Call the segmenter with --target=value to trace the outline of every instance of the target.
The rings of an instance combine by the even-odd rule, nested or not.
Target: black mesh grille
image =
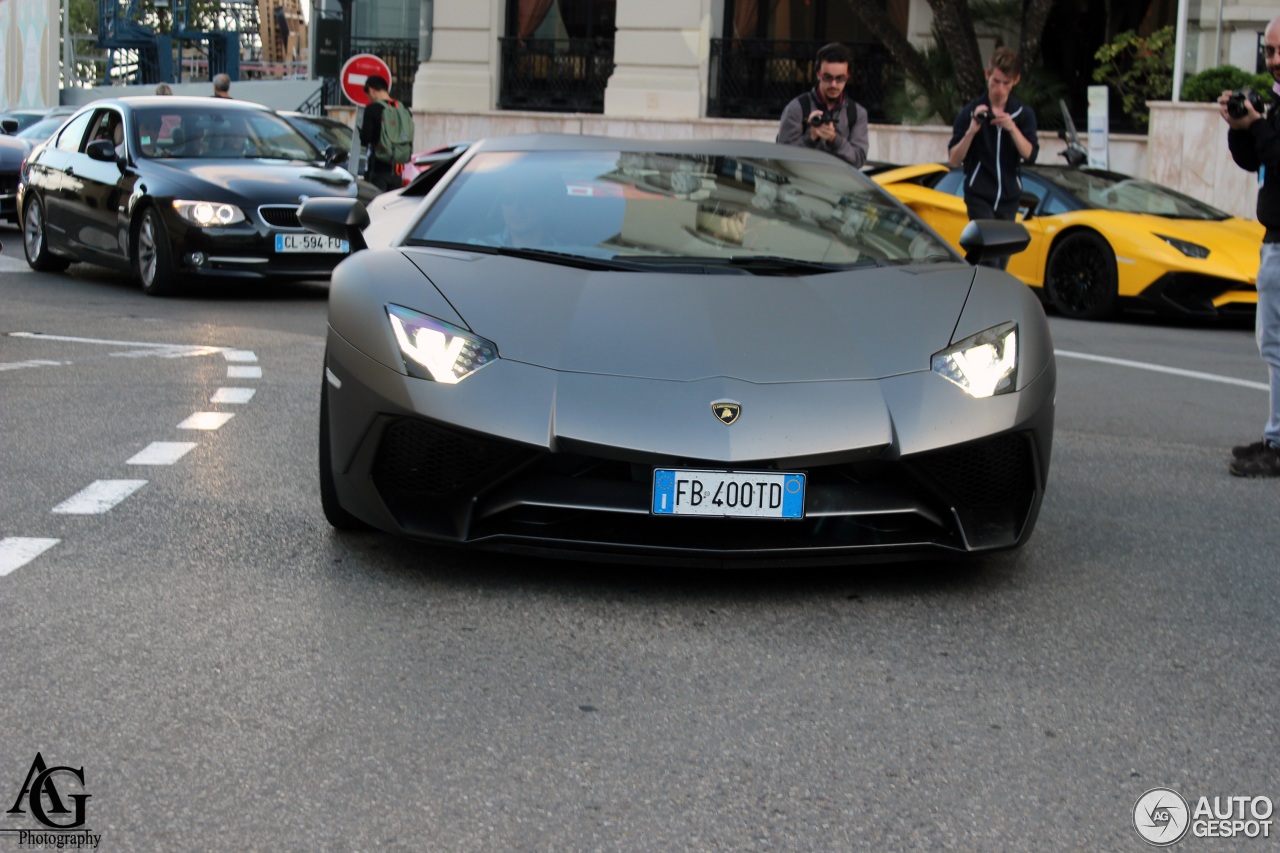
[[[1007,434],[988,441],[979,442],[923,456],[919,463],[950,493],[962,504],[975,507],[1005,505],[1027,485],[1030,468],[1030,450],[1026,437],[1016,434]]]
[[[277,205],[275,206],[262,206],[257,210],[265,223],[275,227],[297,229],[302,227],[297,215],[298,206],[292,205]]]
[[[957,511],[970,546],[985,547],[1017,537],[1034,499],[1036,484],[1033,454],[1029,434],[1011,433],[987,440],[924,455],[915,460],[915,466],[940,487]]]
[[[403,419],[391,423],[384,432],[372,471],[375,484],[389,504],[412,499],[443,497],[484,476],[493,469],[511,465],[530,452],[520,446],[445,428],[426,421]]]

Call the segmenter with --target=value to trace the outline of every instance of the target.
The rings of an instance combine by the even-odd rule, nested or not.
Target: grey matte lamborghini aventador
[[[317,198],[303,205],[302,222],[319,233],[350,240],[355,252],[333,272],[320,418],[320,487],[325,516],[337,529],[372,527],[420,539],[465,547],[667,563],[733,565],[835,563],[982,552],[1021,545],[1033,530],[1049,469],[1055,390],[1054,351],[1042,309],[1028,288],[993,266],[972,266],[905,208],[856,171],[825,153],[750,141],[642,141],[570,136],[524,136],[480,141],[400,192],[380,197],[371,218],[354,200]],[[1014,223],[976,222],[963,240],[971,262],[1006,256],[1026,245],[1026,231]]]

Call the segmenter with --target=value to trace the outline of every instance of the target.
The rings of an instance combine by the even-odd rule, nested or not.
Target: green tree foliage
[[[1119,96],[1123,110],[1132,117],[1136,125],[1145,130],[1149,120],[1149,112],[1146,103],[1150,100],[1166,100],[1171,98],[1175,41],[1175,27],[1167,26],[1144,37],[1131,30],[1119,34],[1109,43],[1099,48],[1094,57],[1099,63],[1092,74],[1094,80],[1111,86]]]
[[[934,114],[949,122],[966,102],[985,90],[985,58],[980,54],[977,33],[1010,32],[1013,47],[1024,60],[1024,82],[1032,78],[1052,0],[927,0],[934,16],[933,47],[922,50],[913,46],[891,21],[881,0],[844,0],[869,32],[889,50],[909,82],[908,91],[899,95],[889,104],[889,110],[907,120],[920,113],[926,121]]]
[[[1190,102],[1216,102],[1223,91],[1230,90],[1235,91],[1247,86],[1258,92],[1265,92],[1272,86],[1272,78],[1266,74],[1253,74],[1231,65],[1218,66],[1189,76],[1185,79],[1181,93],[1181,99]]]

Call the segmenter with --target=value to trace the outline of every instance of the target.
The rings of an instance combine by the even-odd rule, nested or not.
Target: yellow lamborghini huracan
[[[1043,299],[1064,316],[1088,319],[1104,318],[1123,306],[1160,314],[1203,317],[1252,316],[1256,308],[1256,278],[1264,229],[1256,222],[1237,218],[1160,185],[1104,170],[1050,165],[1022,166],[1023,211],[1021,220],[1032,238],[1027,250],[1010,258],[1007,270],[1037,291]],[[955,246],[968,219],[963,198],[963,173],[942,164],[927,164],[882,171],[872,177]]]

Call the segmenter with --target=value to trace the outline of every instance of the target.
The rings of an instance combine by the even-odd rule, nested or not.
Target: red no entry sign
[[[362,89],[368,77],[376,75],[385,78],[390,85],[392,79],[388,65],[378,56],[371,54],[360,54],[353,56],[344,63],[340,72],[340,83],[345,96],[353,103],[365,107],[371,102],[369,97]]]

